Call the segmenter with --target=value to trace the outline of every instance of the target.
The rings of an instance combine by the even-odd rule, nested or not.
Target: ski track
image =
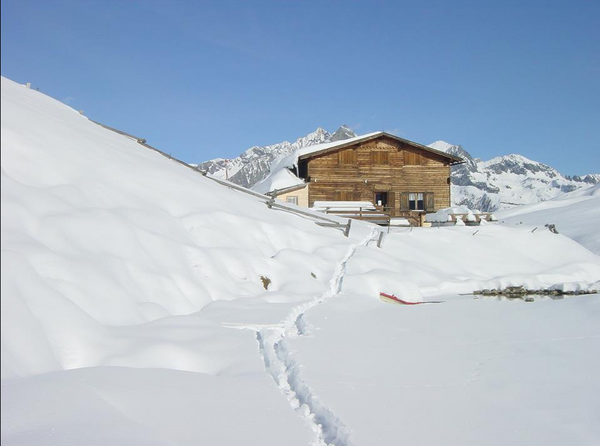
[[[315,435],[315,439],[310,443],[314,446],[352,446],[349,431],[343,423],[313,392],[304,380],[301,374],[301,365],[295,358],[295,354],[287,347],[286,338],[302,337],[308,334],[308,328],[304,319],[304,314],[310,309],[340,294],[342,290],[347,263],[361,246],[365,246],[378,235],[379,230],[374,227],[368,237],[359,244],[352,245],[343,259],[338,265],[331,280],[329,289],[315,299],[294,308],[288,317],[280,327],[266,327],[255,331],[260,354],[263,360],[266,370],[286,397],[293,409],[297,411],[306,421]]]

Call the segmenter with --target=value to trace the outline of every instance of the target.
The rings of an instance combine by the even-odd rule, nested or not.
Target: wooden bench
[[[327,214],[367,221],[379,224],[390,224],[391,215],[381,211],[377,210],[367,209],[361,207],[356,210],[348,210],[326,209],[325,212]]]
[[[314,206],[315,210],[331,215],[348,218],[366,221],[381,225],[389,225],[391,216],[390,212],[386,212],[384,208],[376,206],[369,202],[348,202],[315,202]]]

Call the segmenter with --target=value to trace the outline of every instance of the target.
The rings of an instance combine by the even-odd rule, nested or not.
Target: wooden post
[[[379,235],[378,241],[377,243],[377,247],[380,248],[381,248],[381,243],[383,239],[384,233],[382,230]]]
[[[348,222],[344,231],[344,235],[347,237],[349,236],[351,225],[352,220],[350,219],[348,219]]]

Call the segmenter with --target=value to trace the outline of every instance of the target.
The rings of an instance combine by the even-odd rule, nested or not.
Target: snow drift
[[[268,211],[262,202],[221,186],[145,148],[130,139],[100,127],[64,104],[2,77],[2,376],[23,375],[98,364],[102,357],[89,358],[93,343],[105,336],[105,326],[127,326],[141,324],[167,316],[189,314],[214,301],[256,296],[265,292],[259,276],[266,275],[271,281],[270,292],[297,283],[311,290],[311,273],[323,279],[327,275],[329,256],[335,257],[335,243],[347,243],[338,231],[320,228],[310,221],[280,212]],[[334,248],[322,256],[312,253],[325,245]]]
[[[596,254],[600,255],[600,185],[597,185],[574,191],[551,200],[515,208],[500,212],[497,217],[509,225],[516,225],[543,226],[547,224],[554,224],[560,232],[575,240]]]

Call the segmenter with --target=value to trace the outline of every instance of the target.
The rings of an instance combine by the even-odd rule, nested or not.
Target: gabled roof
[[[465,162],[462,158],[432,148],[382,131],[379,131],[339,141],[311,146],[301,149],[297,151],[297,161],[310,158],[314,156],[354,145],[354,144],[374,140],[384,136],[397,141],[428,152],[433,153],[450,160],[450,164],[457,164]]]
[[[384,136],[411,146],[432,153],[436,154],[449,160],[451,164],[458,164],[464,162],[461,158],[430,147],[383,132],[379,131],[343,140],[315,145],[302,148],[296,150],[290,154],[274,160],[270,167],[271,172],[266,178],[251,188],[261,193],[266,193],[275,190],[291,190],[295,187],[301,187],[305,182],[289,170],[298,166],[298,161],[335,150],[350,146],[360,142],[370,141]]]

